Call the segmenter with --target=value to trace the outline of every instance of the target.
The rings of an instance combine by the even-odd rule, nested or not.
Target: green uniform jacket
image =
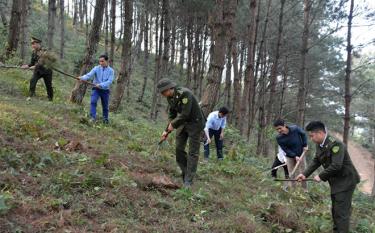
[[[46,53],[47,50],[43,49],[45,48],[40,48],[39,50],[35,51],[35,50],[32,52],[30,64],[29,62],[28,66],[30,67],[35,65],[35,71],[38,71],[42,73],[47,73],[51,72],[51,70],[45,67],[41,64],[40,63],[40,59],[43,54]]]
[[[324,143],[323,147],[317,144],[316,150],[316,154],[311,164],[306,169],[303,174],[307,177],[311,175],[318,167],[322,165],[325,169],[318,175],[322,181],[328,181],[330,185],[331,189],[331,194],[339,193],[340,192],[355,188],[356,184],[360,182],[360,177],[351,160],[345,145],[341,142],[328,135]]]
[[[168,97],[167,100],[169,104],[169,119],[172,126],[176,129],[183,125],[188,126],[191,130],[195,129],[201,131],[204,127],[205,123],[205,119],[202,112],[197,100],[193,94],[189,89],[181,87],[175,87],[174,97]]]

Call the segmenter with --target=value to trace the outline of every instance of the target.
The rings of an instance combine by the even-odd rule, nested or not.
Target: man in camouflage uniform
[[[324,169],[320,174],[315,176],[314,180],[318,182],[323,181],[328,181],[331,189],[331,193],[333,225],[333,232],[338,233],[348,233],[350,220],[352,196],[356,186],[359,182],[360,178],[357,171],[353,165],[347,150],[344,144],[326,133],[325,127],[323,123],[318,121],[312,121],[306,127],[306,131],[308,131],[310,139],[317,144],[316,150],[316,154],[312,162],[303,173],[297,176],[298,181],[303,181],[315,171],[319,167],[323,165]]]
[[[179,87],[173,82],[167,79],[161,79],[158,84],[157,87],[161,94],[166,97],[169,105],[169,121],[167,129],[162,133],[162,140],[165,140],[170,132],[176,129],[176,160],[182,172],[184,187],[190,188],[197,169],[200,144],[201,133],[205,125],[205,119],[196,98],[188,88]],[[189,150],[186,154],[185,148],[188,141],[189,141]]]
[[[22,65],[22,68],[27,69],[33,69],[34,71],[33,75],[30,81],[29,95],[31,97],[35,96],[35,91],[37,83],[40,78],[43,78],[46,88],[49,101],[53,100],[52,74],[52,70],[48,68],[45,67],[40,61],[41,56],[47,51],[43,49],[41,45],[42,41],[41,40],[34,37],[32,37],[31,43],[33,51],[31,58],[31,62],[28,64]]]

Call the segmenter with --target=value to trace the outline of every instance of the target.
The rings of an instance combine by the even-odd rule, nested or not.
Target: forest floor
[[[374,163],[375,161],[373,155],[367,150],[357,143],[352,140],[349,140],[348,150],[351,158],[354,164],[360,175],[362,183],[361,184],[359,188],[361,191],[367,194],[371,194],[374,182]],[[339,139],[342,139],[342,135],[334,132],[333,136]]]

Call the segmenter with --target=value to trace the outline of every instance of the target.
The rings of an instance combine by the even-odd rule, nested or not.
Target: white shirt
[[[327,134],[328,135],[326,132],[325,137],[323,141],[322,144],[320,144],[321,149],[324,145],[327,138]]]
[[[280,146],[278,146],[278,152],[277,157],[280,162],[285,163],[285,159],[286,153],[284,152]]]
[[[219,111],[213,111],[215,112],[211,112],[208,117],[207,120],[205,128],[206,131],[208,131],[208,129],[219,130],[220,128],[224,129],[226,126],[226,117],[219,118]]]

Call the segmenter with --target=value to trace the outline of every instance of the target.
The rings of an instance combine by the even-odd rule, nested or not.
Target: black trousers
[[[30,81],[30,89],[29,87],[30,97],[35,96],[35,92],[37,83],[40,78],[43,78],[47,92],[48,98],[49,100],[53,100],[53,96],[52,77],[52,70],[46,69],[36,68]]]
[[[272,166],[272,168],[276,167],[280,165],[285,164],[283,163],[276,157]],[[283,166],[285,177],[285,178],[289,178],[289,174],[288,171],[287,166]],[[277,178],[277,168],[276,170],[272,170],[271,173],[272,177]]]
[[[350,218],[352,206],[351,207],[353,192],[354,192],[354,188],[349,190],[341,192],[335,194],[331,194],[332,207],[331,212],[332,212],[333,224],[333,232],[336,233],[349,233]]]

